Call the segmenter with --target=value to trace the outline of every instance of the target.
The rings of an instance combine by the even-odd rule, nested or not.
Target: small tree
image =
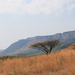
[[[60,44],[59,40],[50,40],[52,41],[41,42],[34,44],[33,44],[29,47],[32,48],[37,49],[42,51],[46,54],[49,54],[53,48],[57,45],[61,45]]]

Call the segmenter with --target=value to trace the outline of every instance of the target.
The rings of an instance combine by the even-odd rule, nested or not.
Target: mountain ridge
[[[39,36],[31,37],[26,39],[22,39],[16,42],[15,42],[12,44],[0,54],[4,55],[9,53],[13,53],[24,52],[26,50],[28,50],[30,45],[38,42],[44,42],[45,41],[59,39],[61,41],[59,42],[65,43],[75,41],[75,30],[73,31],[69,31],[61,33],[59,33],[52,35],[43,36]]]

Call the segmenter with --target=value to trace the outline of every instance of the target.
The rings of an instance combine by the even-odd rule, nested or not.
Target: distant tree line
[[[12,59],[17,57],[15,56],[1,56],[0,59],[1,60]]]

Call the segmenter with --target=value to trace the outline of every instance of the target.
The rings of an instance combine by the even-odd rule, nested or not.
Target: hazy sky
[[[14,42],[19,40],[21,39],[25,39],[29,37],[31,37],[43,35],[52,35],[56,33],[62,33],[62,32],[75,30],[75,0],[0,0],[0,49],[4,49],[8,47],[8,46]]]

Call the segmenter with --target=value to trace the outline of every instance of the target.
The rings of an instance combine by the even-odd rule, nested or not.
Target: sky
[[[11,45],[13,43],[21,39],[25,39],[29,37],[40,36],[53,35],[57,33],[62,33],[67,31],[71,31],[75,30],[75,0],[0,0],[0,49],[5,49]]]

